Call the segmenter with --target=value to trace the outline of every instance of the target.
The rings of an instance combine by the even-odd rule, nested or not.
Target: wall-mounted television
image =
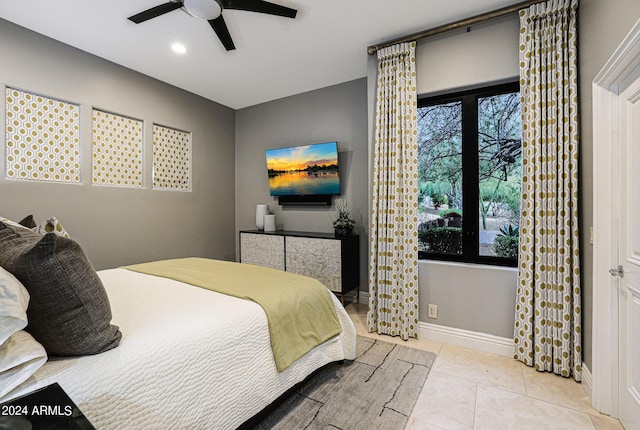
[[[279,197],[280,203],[309,203],[320,202],[326,205],[327,197],[330,205],[330,196],[341,194],[339,171],[337,142],[326,142],[314,144],[265,150],[270,195]]]

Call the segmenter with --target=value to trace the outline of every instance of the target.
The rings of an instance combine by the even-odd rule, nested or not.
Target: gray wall
[[[368,223],[367,148],[367,107],[366,78],[337,85],[238,110],[236,116],[236,230],[255,229],[255,212],[257,204],[267,204],[276,217],[277,228],[296,231],[333,232],[332,223],[335,213],[334,207],[279,206],[276,198],[270,198],[267,179],[265,149],[332,141],[338,142],[342,194],[340,198],[348,200],[353,208],[361,244],[361,290],[367,290]]]
[[[508,338],[512,338],[515,310],[516,270],[512,268],[440,261],[431,261],[421,260],[419,264],[420,306],[420,321]],[[434,319],[428,317],[428,303],[437,304],[438,318]]]
[[[55,215],[83,248],[97,269],[157,259],[190,256],[201,256],[232,260],[235,256],[233,224],[235,200],[234,175],[235,112],[231,109],[134,72],[0,19],[0,91],[9,86],[76,103],[81,104],[81,184],[74,185],[5,180],[5,152],[0,157],[0,215],[15,220],[32,213],[39,222]],[[144,120],[145,146],[145,189],[125,189],[91,186],[91,111],[94,107]],[[192,192],[151,191],[151,131],[153,122],[192,132]],[[0,122],[5,119],[4,102],[0,104]],[[4,148],[5,132],[0,134],[0,148]]]
[[[419,280],[420,320],[428,323],[490,334],[502,337],[512,337],[515,310],[516,270],[512,268],[425,260],[420,260],[419,265]],[[419,41],[416,50],[416,63],[418,78],[418,91],[421,96],[426,96],[508,81],[517,79],[519,74],[518,59],[519,20],[515,14],[473,26],[469,30],[461,29]],[[428,318],[428,304],[438,305],[438,319]]]
[[[498,83],[519,78],[518,42],[519,32],[519,19],[515,14],[499,18],[463,29],[448,32],[419,41],[416,48],[416,65],[418,77],[417,88],[419,95],[430,95],[449,92],[477,86],[481,84]]]

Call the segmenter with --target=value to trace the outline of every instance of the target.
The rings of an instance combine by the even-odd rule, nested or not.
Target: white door
[[[619,393],[620,419],[626,429],[640,429],[640,80],[639,78],[620,95],[620,154],[619,173],[620,193],[619,197],[620,207],[619,258],[620,263],[619,288]]]

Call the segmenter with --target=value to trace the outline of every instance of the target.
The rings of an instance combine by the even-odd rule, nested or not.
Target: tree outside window
[[[468,92],[420,100],[418,112],[419,150],[419,235],[420,257],[506,265],[515,265],[517,257],[521,192],[521,138],[520,97],[516,83]]]

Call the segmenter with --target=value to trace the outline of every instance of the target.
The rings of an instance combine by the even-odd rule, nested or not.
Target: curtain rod
[[[415,41],[452,30],[458,29],[516,12],[533,4],[542,2],[544,0],[528,0],[505,7],[489,12],[446,24],[440,26],[425,30],[375,45],[370,46],[366,49],[369,55],[373,55],[380,49],[400,43]]]

